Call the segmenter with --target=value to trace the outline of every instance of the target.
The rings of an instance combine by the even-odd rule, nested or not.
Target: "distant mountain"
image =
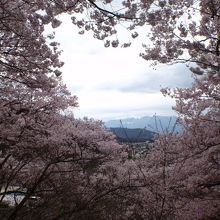
[[[110,128],[111,131],[115,134],[117,138],[120,142],[127,143],[152,142],[156,134],[155,132],[150,131],[143,128],[136,128],[132,129],[128,128]]]
[[[176,125],[177,116],[155,116],[149,117],[151,116],[144,116],[146,117],[136,118],[128,118],[120,120],[112,120],[105,122],[105,126],[108,128],[128,128],[132,129],[137,128],[145,128],[148,130],[159,133],[162,133],[166,131],[171,131],[174,129],[175,132],[179,132],[181,131],[181,127],[178,125]]]

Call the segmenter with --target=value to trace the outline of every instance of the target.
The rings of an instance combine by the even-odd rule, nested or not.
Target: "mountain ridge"
[[[135,129],[137,128],[142,129],[144,128],[150,131],[158,133],[170,132],[174,131],[175,132],[179,132],[181,131],[181,127],[176,123],[177,121],[177,117],[175,116],[143,116],[145,117],[137,118],[132,118],[118,119],[106,121],[104,124],[107,128],[122,128]]]

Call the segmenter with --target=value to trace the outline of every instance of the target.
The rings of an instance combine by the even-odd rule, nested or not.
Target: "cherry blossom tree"
[[[163,93],[176,99],[176,105],[174,108],[179,115],[179,122],[183,128],[182,134],[172,134],[162,135],[155,143],[156,147],[150,155],[152,158],[153,168],[158,168],[155,172],[154,176],[161,174],[159,187],[163,188],[158,191],[163,195],[159,201],[164,203],[163,209],[168,205],[172,204],[166,211],[171,211],[173,219],[218,219],[220,207],[219,198],[219,167],[220,163],[219,158],[219,146],[220,142],[219,128],[220,124],[219,117],[219,79],[217,75],[206,75],[195,80],[192,88],[171,90],[164,88]],[[157,177],[154,185],[158,187]],[[145,167],[149,167],[149,162],[145,163]]]
[[[33,131],[29,131],[29,139],[26,138],[24,141],[16,142],[16,146],[10,151],[14,153],[4,166],[8,169],[8,176],[4,179],[11,185],[17,185],[27,190],[25,197],[14,209],[8,219],[24,218],[28,219],[33,218],[40,219],[60,218],[63,216],[70,220],[74,216],[85,216],[87,212],[93,214],[95,208],[104,197],[107,197],[120,189],[119,179],[114,172],[118,166],[122,165],[123,156],[121,148],[115,141],[111,133],[104,131],[102,127],[97,122],[77,120],[68,116],[64,117],[58,115],[57,118],[50,118],[51,123],[44,134],[38,134],[35,130],[34,134],[30,135]],[[25,204],[32,195],[40,197],[33,209],[29,208],[28,211]],[[104,204],[101,203],[99,208],[105,209]],[[9,177],[14,174],[13,179]],[[89,210],[93,206],[93,211]]]

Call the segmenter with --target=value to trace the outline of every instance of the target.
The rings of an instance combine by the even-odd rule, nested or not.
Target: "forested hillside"
[[[157,133],[145,129],[141,129],[135,128],[137,129],[121,128],[110,128],[110,129],[116,136],[119,142],[126,143],[131,143],[148,142],[153,142],[156,137]]]

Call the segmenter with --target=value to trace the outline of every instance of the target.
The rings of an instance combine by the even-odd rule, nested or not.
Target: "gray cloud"
[[[124,79],[124,83],[123,81],[118,82],[118,81],[114,82],[102,83],[104,84],[97,86],[100,88],[98,89],[107,90],[117,90],[123,92],[152,93],[158,92],[161,88],[168,87],[172,88],[179,87],[181,88],[190,87],[193,81],[190,70],[184,65],[186,64],[175,64],[177,65],[169,66],[160,66],[155,70],[151,69],[141,74],[137,74],[137,78],[135,78],[132,80],[128,80]]]

